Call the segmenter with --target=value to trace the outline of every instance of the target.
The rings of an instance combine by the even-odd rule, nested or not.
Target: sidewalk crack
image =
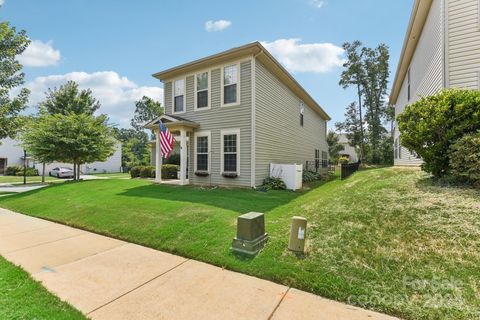
[[[275,307],[271,314],[270,315],[267,319],[267,320],[271,320],[273,318],[274,314],[277,310],[285,298],[291,288],[292,287],[288,287],[288,289],[287,289],[278,303]]]

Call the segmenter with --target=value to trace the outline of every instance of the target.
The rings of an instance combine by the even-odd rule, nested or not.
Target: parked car
[[[51,176],[54,176],[58,178],[73,178],[74,174],[73,170],[71,168],[61,167],[57,167],[53,169],[49,172],[50,177]]]

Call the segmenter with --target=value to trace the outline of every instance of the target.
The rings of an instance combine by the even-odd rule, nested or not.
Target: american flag
[[[159,134],[161,150],[162,154],[164,158],[168,158],[170,154],[173,149],[173,141],[174,141],[173,137],[168,129],[163,123],[162,121],[159,121],[159,127],[160,131]]]

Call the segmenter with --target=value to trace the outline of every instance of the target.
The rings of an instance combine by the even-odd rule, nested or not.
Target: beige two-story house
[[[269,177],[271,163],[288,164],[303,164],[307,161],[319,160],[320,165],[325,165],[328,159],[326,137],[327,121],[331,119],[322,108],[258,41],[156,73],[153,76],[163,82],[165,114],[149,123],[147,127],[157,131],[160,119],[177,138],[180,149],[180,184],[209,184],[253,187],[261,184],[264,178]],[[158,181],[161,162],[159,143],[157,138],[155,153]]]
[[[420,97],[432,95],[444,88],[456,87],[461,88],[480,89],[480,0],[415,0],[396,74],[390,97],[390,103],[394,105],[396,115],[400,114],[407,105],[417,101]],[[401,146],[399,129],[395,124],[394,139],[394,159],[395,165],[420,165],[422,160]]]

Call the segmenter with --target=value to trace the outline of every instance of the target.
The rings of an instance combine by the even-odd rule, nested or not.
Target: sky
[[[83,88],[91,88],[95,96],[102,104],[100,111],[109,115],[111,123],[127,128],[135,108],[134,103],[144,95],[163,101],[163,85],[151,74],[171,67],[255,41],[261,41],[332,118],[328,127],[333,128],[335,122],[343,121],[346,105],[356,100],[355,91],[341,88],[338,84],[344,59],[342,42],[359,40],[371,48],[385,42],[390,48],[391,87],[414,0],[249,0],[225,1],[101,0],[1,0],[0,19],[8,21],[19,30],[24,28],[32,42],[19,59],[24,66],[25,84],[31,91],[29,104],[32,108],[45,98],[45,90],[57,87],[69,80],[74,80]]]

